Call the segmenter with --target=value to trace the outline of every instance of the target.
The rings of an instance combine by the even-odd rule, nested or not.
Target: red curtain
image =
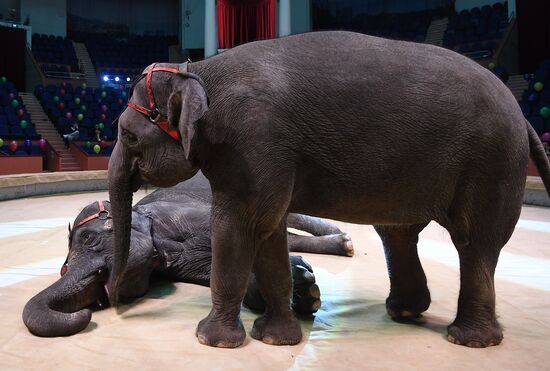
[[[219,48],[224,49],[233,47],[250,41],[267,39],[275,37],[275,0],[218,0],[218,34]]]

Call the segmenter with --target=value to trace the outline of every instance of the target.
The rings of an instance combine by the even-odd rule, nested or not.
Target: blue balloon
[[[526,72],[523,76],[524,80],[526,81],[530,81],[531,79],[531,74],[527,73]]]
[[[533,92],[534,93],[531,93],[528,97],[529,102],[534,103],[532,102],[536,102],[538,98],[538,94]]]

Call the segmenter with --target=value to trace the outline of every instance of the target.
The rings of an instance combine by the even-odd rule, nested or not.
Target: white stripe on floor
[[[495,274],[496,278],[502,279],[511,282],[517,283],[541,290],[550,291],[550,260],[514,254],[506,252],[505,249],[501,251]],[[458,268],[459,264],[458,254],[454,246],[451,242],[447,242],[421,239],[418,245],[419,256],[424,259],[428,259],[436,261],[440,263]]]
[[[48,230],[64,226],[68,226],[68,222],[73,222],[74,218],[49,218],[47,219],[39,219],[22,221],[6,222],[0,223],[0,238],[6,238]]]
[[[4,269],[0,270],[0,287],[5,287],[40,276],[44,276],[54,274],[59,274],[61,267],[67,257],[56,257],[56,258],[25,265]]]
[[[550,222],[533,221],[533,220],[520,219],[515,227],[525,229],[542,232],[549,233],[550,233]]]

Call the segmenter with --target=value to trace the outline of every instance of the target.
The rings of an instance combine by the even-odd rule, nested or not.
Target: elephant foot
[[[265,314],[257,319],[254,323],[251,333],[251,336],[255,339],[260,340],[269,345],[294,345],[299,343],[302,338],[301,328],[299,323],[292,313],[289,312],[289,314],[285,316],[279,316],[276,318]]]
[[[401,320],[406,320],[418,318],[424,312],[428,309],[431,302],[430,291],[426,288],[414,294],[402,295],[391,293],[386,300],[386,307],[388,315],[394,320],[400,321]]]
[[[347,234],[344,233],[340,235],[339,236],[341,240],[341,254],[338,255],[342,255],[352,257],[354,254],[354,249],[351,237]]]
[[[495,319],[487,325],[484,325],[469,323],[470,324],[460,323],[455,320],[447,329],[448,334],[447,336],[447,340],[455,344],[475,348],[483,348],[500,344],[503,339],[503,335],[501,327]]]
[[[293,282],[293,287],[292,308],[298,313],[308,314],[315,313],[321,306],[319,286],[315,282],[315,277],[311,266],[302,256],[291,256],[291,263]]]
[[[207,317],[200,321],[197,327],[196,334],[199,342],[204,345],[223,348],[235,348],[243,344],[246,337],[246,333],[239,315],[237,319],[232,321],[218,319],[211,312]]]

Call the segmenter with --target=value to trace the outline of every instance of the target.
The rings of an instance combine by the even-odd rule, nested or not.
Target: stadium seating
[[[32,52],[34,57],[41,66],[42,71],[49,77],[58,77],[65,78],[69,77],[69,72],[80,72],[79,63],[71,40],[57,36],[40,34],[33,34],[32,39]]]
[[[528,87],[523,93],[520,105],[525,116],[539,135],[550,131],[550,58],[543,61],[534,74],[525,76],[529,81]]]
[[[492,6],[486,5],[480,8],[476,7],[469,10],[463,10],[459,13],[453,13],[449,18],[449,22],[443,40],[443,46],[447,48],[455,50],[474,59],[490,58],[498,47],[498,41],[502,36],[508,25],[508,18],[507,3],[496,3]]]
[[[4,141],[11,140],[40,139],[35,127],[29,114],[27,113],[26,108],[18,92],[13,83],[3,78],[0,81],[0,136]]]
[[[100,139],[112,140],[116,138],[116,129],[111,124],[125,106],[127,102],[127,91],[112,87],[103,87],[94,89],[84,86],[73,87],[71,83],[64,83],[60,85],[36,86],[35,93],[44,110],[61,135],[69,133],[72,125],[76,122],[79,126],[79,141],[97,141],[96,129],[100,129]]]

